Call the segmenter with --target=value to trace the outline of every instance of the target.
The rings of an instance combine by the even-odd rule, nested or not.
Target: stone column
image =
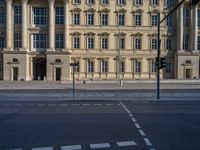
[[[198,42],[197,44],[198,40],[198,37],[197,39],[198,35],[198,5],[194,7],[193,10],[193,29],[192,27],[193,31],[193,39],[192,37],[193,41],[193,52],[198,52],[198,46],[197,48]]]
[[[22,49],[25,50],[28,48],[27,45],[27,0],[21,0],[22,6]]]
[[[178,33],[177,35],[178,39],[177,45],[177,49],[179,52],[183,52],[183,8],[184,4],[182,4],[179,9],[178,12],[178,31],[177,29]]]
[[[54,0],[48,0],[49,2],[49,50],[51,51],[55,49],[55,20],[54,15],[55,17],[54,12]]]
[[[64,14],[64,31],[65,29],[64,34],[64,41],[65,39],[64,45],[64,49],[67,50],[68,50],[69,46],[69,41],[68,43],[69,39],[69,11],[68,4],[68,0],[64,0],[64,11],[65,9]]]
[[[12,0],[6,0],[6,17],[7,15],[6,22],[6,48],[10,50],[12,49],[13,38],[12,37]]]

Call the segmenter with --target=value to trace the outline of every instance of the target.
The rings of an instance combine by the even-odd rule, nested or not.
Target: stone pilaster
[[[177,43],[177,49],[179,52],[183,52],[183,8],[184,4],[182,4],[179,9],[178,12],[178,28],[177,33],[178,31],[177,38],[178,42]]]
[[[192,33],[193,37],[192,40],[193,38],[193,44],[192,42],[193,46],[193,53],[198,53],[198,46],[197,48],[198,42],[197,44],[198,38],[197,40],[198,34],[198,5],[194,7],[193,10],[193,28],[192,26],[193,32],[192,31],[193,35]]]
[[[22,6],[22,48],[23,50],[27,50],[28,46],[27,48],[27,0],[21,0]]]
[[[69,3],[68,0],[64,0],[64,41],[65,39],[64,45],[64,49],[67,50],[69,49],[69,41],[68,43],[69,39],[69,5],[68,7]]]
[[[49,50],[55,50],[55,19],[54,15],[55,17],[54,12],[54,0],[48,0],[49,2]]]

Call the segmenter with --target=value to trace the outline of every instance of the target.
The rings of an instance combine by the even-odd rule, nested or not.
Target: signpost
[[[72,70],[73,74],[73,99],[75,99],[75,67],[79,66],[78,65],[78,63],[70,63],[71,68],[72,66],[73,72]]]

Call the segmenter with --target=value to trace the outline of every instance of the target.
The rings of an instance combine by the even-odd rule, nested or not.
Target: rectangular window
[[[79,25],[80,23],[80,13],[74,13],[73,17],[73,21],[74,25]]]
[[[87,72],[91,73],[94,72],[94,61],[90,60],[88,60],[87,63]]]
[[[81,0],[73,0],[73,4],[80,4],[81,2]]]
[[[108,49],[108,38],[103,38],[101,39],[102,49]]]
[[[173,6],[173,0],[165,0],[164,2],[164,6],[167,8]]]
[[[151,63],[151,72],[156,72],[156,69],[155,60],[152,60]]]
[[[87,0],[87,4],[92,5],[96,4],[95,3],[95,0]]]
[[[166,23],[168,27],[171,27],[172,25],[172,16],[168,16],[166,20]]]
[[[45,34],[33,34],[33,48],[39,49],[43,49],[47,48],[47,35]]]
[[[101,25],[108,25],[108,14],[102,14],[101,17]]]
[[[101,72],[103,73],[107,73],[108,71],[108,61],[104,60],[101,60]]]
[[[87,39],[87,43],[88,49],[93,49],[94,47],[94,38],[92,37],[88,37]]]
[[[159,0],[151,0],[151,5],[156,6],[154,5],[159,5]]]
[[[4,71],[3,70],[3,63],[4,62],[0,61],[0,72]]]
[[[166,64],[166,73],[171,73],[171,64],[172,63],[168,62]]]
[[[47,9],[44,7],[34,7],[33,10],[34,20],[34,24],[37,25],[46,25],[47,23]]]
[[[3,7],[0,7],[0,24],[4,24],[5,22],[5,12]]]
[[[3,48],[5,48],[5,36],[0,36],[0,46],[1,50]]]
[[[118,25],[122,25],[121,26],[125,25],[125,14],[119,14],[118,17]]]
[[[105,5],[109,4],[109,1],[107,0],[101,0],[101,4]]]
[[[79,49],[80,47],[80,37],[74,37],[73,46],[74,44],[73,48],[75,49]]]
[[[125,3],[125,0],[118,0],[118,5],[125,5],[126,1]]]
[[[167,50],[171,50],[172,48],[172,42],[170,38],[167,38],[166,41],[166,48]]]
[[[184,50],[188,50],[189,48],[189,33],[188,35],[187,33],[183,35],[183,48]]]
[[[190,17],[189,19],[190,15],[189,17],[190,12],[188,8],[184,8],[183,11],[183,21],[184,27],[189,27],[189,21]]]
[[[119,40],[119,49],[125,49],[125,38],[124,37],[120,37]]]
[[[125,62],[123,61],[120,62],[119,71],[122,73],[126,72],[125,71]]]
[[[198,9],[198,27],[200,27],[200,9]]]
[[[158,45],[157,40],[156,38],[152,38],[151,41],[151,49],[156,50],[157,48],[157,43]]]
[[[56,34],[56,48],[64,48],[64,34]]]
[[[56,23],[57,24],[64,24],[64,7],[62,6],[56,6],[56,11],[55,9],[56,13],[56,19],[55,17],[56,21],[55,20]]]
[[[200,50],[200,36],[198,36],[198,50]]]
[[[152,22],[151,20],[152,26],[157,26],[158,22],[158,16],[156,15],[152,15]]]
[[[141,49],[141,38],[136,38],[135,41],[135,49]]]
[[[135,0],[135,4],[136,6],[143,5],[143,0]]]
[[[21,33],[14,33],[14,47],[16,48],[20,48],[21,46]]]
[[[136,14],[135,17],[135,25],[137,26],[141,26],[141,14]]]
[[[22,16],[22,7],[18,5],[15,5],[14,8],[14,23],[17,24],[21,24],[21,22],[22,20],[21,21],[22,17],[21,14]]]
[[[94,25],[94,14],[93,13],[89,13],[87,16],[87,25]]]
[[[135,72],[137,73],[141,73],[141,62],[137,60],[135,62]]]
[[[79,65],[75,66],[75,72],[80,72],[80,61],[78,60],[74,60],[74,64],[75,63]]]

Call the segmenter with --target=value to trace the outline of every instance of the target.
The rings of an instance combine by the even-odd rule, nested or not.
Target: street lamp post
[[[72,66],[73,71],[72,69],[73,75],[73,99],[75,99],[75,67],[79,66],[78,65],[78,63],[70,63],[70,66]]]

